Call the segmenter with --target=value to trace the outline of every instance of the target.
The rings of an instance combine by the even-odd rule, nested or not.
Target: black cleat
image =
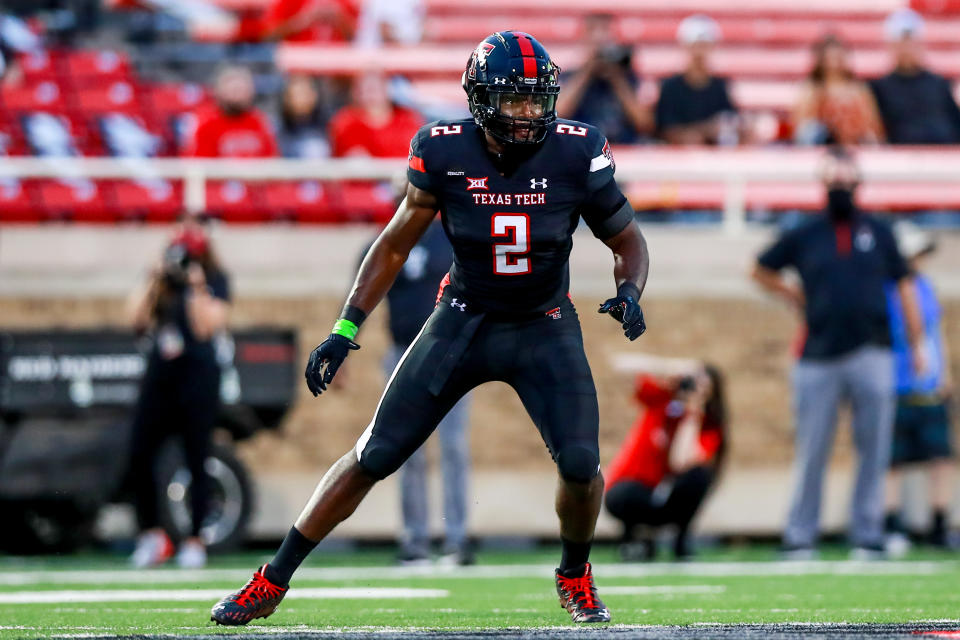
[[[562,608],[566,609],[575,623],[603,623],[610,622],[611,618],[610,612],[597,595],[597,590],[593,580],[590,562],[584,564],[583,575],[579,577],[569,578],[562,575],[559,569],[556,570],[556,586]]]
[[[255,619],[268,617],[276,610],[288,589],[271,583],[264,575],[266,564],[253,574],[253,576],[241,590],[222,598],[211,610],[211,620],[221,625],[244,625]]]

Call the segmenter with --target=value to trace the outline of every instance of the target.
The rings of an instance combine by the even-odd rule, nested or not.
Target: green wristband
[[[342,318],[337,320],[331,333],[343,336],[351,340],[355,338],[358,332],[359,328],[358,326],[349,320],[347,320]]]

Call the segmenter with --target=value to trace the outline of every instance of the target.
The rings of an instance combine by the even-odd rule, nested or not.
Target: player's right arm
[[[305,373],[308,388],[316,396],[323,392],[331,381],[350,350],[355,350],[360,348],[353,340],[362,322],[387,293],[404,264],[411,249],[415,246],[435,217],[439,206],[437,198],[429,192],[410,183],[407,188],[406,196],[391,220],[370,248],[362,262],[343,310],[330,336],[311,353]]]
[[[389,290],[394,280],[406,261],[409,252],[418,242],[435,217],[438,209],[438,201],[434,195],[409,183],[406,196],[390,222],[371,247],[361,265],[346,304],[369,314]]]

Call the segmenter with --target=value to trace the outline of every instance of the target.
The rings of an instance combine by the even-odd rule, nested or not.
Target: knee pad
[[[566,480],[585,483],[590,481],[599,474],[599,458],[597,452],[586,447],[575,445],[570,445],[561,449],[555,457],[560,475]]]
[[[399,455],[395,447],[368,442],[362,451],[358,451],[358,462],[365,471],[378,480],[382,480],[397,471],[404,461],[404,457]]]

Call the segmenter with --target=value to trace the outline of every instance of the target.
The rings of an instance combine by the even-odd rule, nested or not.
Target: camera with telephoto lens
[[[181,289],[186,287],[188,276],[188,269],[193,261],[186,247],[182,244],[177,243],[169,246],[166,250],[163,257],[163,278],[167,285],[174,289]]]
[[[597,53],[598,58],[604,62],[610,64],[626,69],[632,68],[632,48],[628,46],[620,44],[611,44],[601,48]]]

